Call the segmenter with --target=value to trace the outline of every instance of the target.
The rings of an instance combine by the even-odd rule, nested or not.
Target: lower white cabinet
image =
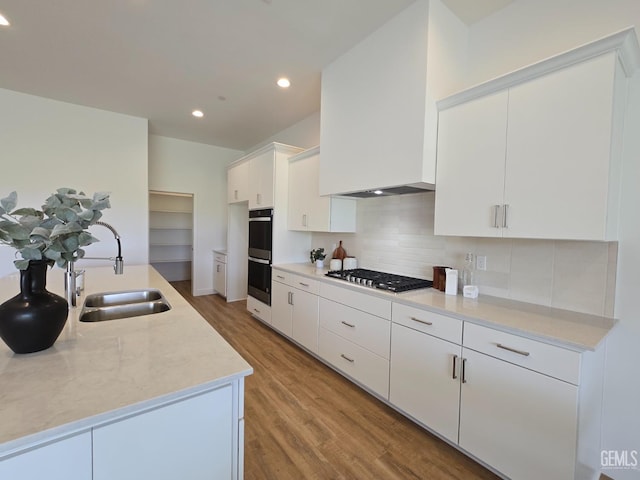
[[[313,353],[318,353],[318,321],[319,300],[317,294],[313,293],[318,289],[315,281],[274,269],[272,285],[272,309],[271,322],[272,326]]]
[[[36,479],[59,480],[90,480],[92,476],[92,459],[91,431],[50,443],[46,445],[0,461],[0,478],[10,480],[32,480]]]
[[[266,323],[271,324],[271,306],[268,305],[260,301],[249,295],[247,298],[247,309],[250,314],[260,319]]]
[[[144,478],[173,480],[179,478],[187,478],[191,480],[230,479],[235,478],[233,444],[230,440],[234,428],[233,415],[233,390],[231,384],[219,389],[95,429],[93,433],[93,480],[138,480]]]
[[[459,367],[461,359],[461,346],[395,323],[392,328],[390,379],[390,402],[412,417],[454,443],[458,442],[458,427],[460,392]]]
[[[576,451],[578,410],[578,387],[537,372],[464,348],[463,355],[465,364],[460,406],[460,421],[459,446],[510,478],[521,480],[555,479],[562,480],[575,478]]]
[[[222,253],[214,252],[214,290],[220,295],[226,298],[227,294],[227,271],[226,267],[227,255]]]
[[[23,480],[138,480],[142,479],[171,480],[182,478],[193,480],[241,480],[243,476],[244,425],[243,420],[243,380],[238,380],[214,390],[183,399],[140,413],[135,413],[85,432],[28,449],[23,453],[0,460],[0,479]]]

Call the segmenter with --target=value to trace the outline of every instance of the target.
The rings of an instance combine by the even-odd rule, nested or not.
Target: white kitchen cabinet
[[[202,479],[238,479],[237,459],[238,419],[236,413],[234,421],[233,390],[231,384],[218,389],[98,428],[93,430],[93,480],[138,480],[144,478],[173,480],[177,478]]]
[[[630,41],[625,33],[612,48],[612,39],[606,39],[515,72],[439,102],[438,163],[434,232],[438,235],[596,240],[615,240],[617,234],[618,186],[620,175],[621,142],[626,96],[626,77],[632,75],[631,62],[623,58],[627,51],[638,56],[637,49],[615,50],[624,42]]]
[[[320,196],[319,189],[320,147],[316,147],[289,158],[289,195],[288,228],[294,230],[321,232],[356,232],[356,200],[352,198],[342,198],[326,196]]]
[[[214,290],[220,295],[226,298],[227,296],[227,256],[225,253],[219,252],[214,251]]]
[[[10,480],[32,480],[37,479],[58,480],[92,480],[92,456],[91,431],[79,434],[52,442],[20,454],[0,460],[0,478]]]
[[[251,296],[247,296],[247,309],[251,315],[255,316],[267,324],[271,324],[272,310],[271,306],[264,303]]]
[[[510,478],[516,478],[520,480],[555,479],[559,480],[575,478],[577,423],[578,387],[534,371],[465,348],[463,354],[465,365],[460,407],[460,429],[459,446]]]
[[[272,326],[311,352],[318,353],[319,300],[317,294],[317,285],[315,281],[279,270],[274,269],[272,279]]]
[[[319,318],[320,324],[318,353],[321,358],[352,379],[386,400],[389,396],[389,370],[391,301],[378,297],[327,284],[320,283],[320,294]]]
[[[273,151],[266,151],[249,159],[249,209],[268,208],[274,206],[274,178],[275,160]]]
[[[245,161],[242,161],[230,167],[227,172],[227,179],[228,183],[227,188],[227,199],[228,203],[235,203],[247,201],[249,200],[249,162]]]
[[[169,281],[178,281],[191,279],[192,275],[193,241],[193,194],[172,192],[149,191],[149,262]]]
[[[461,357],[461,346],[409,328],[394,322],[392,329],[389,401],[403,411],[431,429],[455,444],[458,440],[458,426],[460,393],[459,372],[459,365]]]
[[[323,69],[322,73],[321,116],[321,137],[322,161],[320,165],[320,195],[349,193],[403,185],[433,186],[435,180],[435,163],[437,124],[436,99],[449,95],[460,88],[466,51],[466,26],[440,2],[421,0],[413,3],[358,44]]]

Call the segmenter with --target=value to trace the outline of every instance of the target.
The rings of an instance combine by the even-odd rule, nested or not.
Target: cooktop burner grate
[[[329,271],[325,276],[341,279],[353,283],[369,287],[399,293],[419,289],[432,287],[433,281],[422,279],[359,268],[357,269]]]

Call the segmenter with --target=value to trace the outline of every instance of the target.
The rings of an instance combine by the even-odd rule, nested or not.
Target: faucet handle
[[[118,275],[124,274],[123,273],[124,266],[124,262],[123,258],[119,256],[115,258],[114,269],[115,274]]]
[[[79,297],[84,289],[84,285],[85,271],[83,268],[83,270],[79,270],[74,272],[75,274],[75,281],[76,295]]]

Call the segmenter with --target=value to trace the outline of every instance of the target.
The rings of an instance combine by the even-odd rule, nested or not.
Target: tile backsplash
[[[345,234],[313,233],[313,248],[324,247],[329,258],[338,241],[342,240],[348,255],[357,257],[359,266],[394,273],[431,279],[433,266],[439,264],[461,269],[466,252],[487,256],[486,271],[475,271],[475,282],[483,294],[598,315],[612,316],[617,262],[617,242],[602,242],[454,237],[434,236],[434,191],[415,194],[363,199],[358,200],[357,213],[357,233]]]

